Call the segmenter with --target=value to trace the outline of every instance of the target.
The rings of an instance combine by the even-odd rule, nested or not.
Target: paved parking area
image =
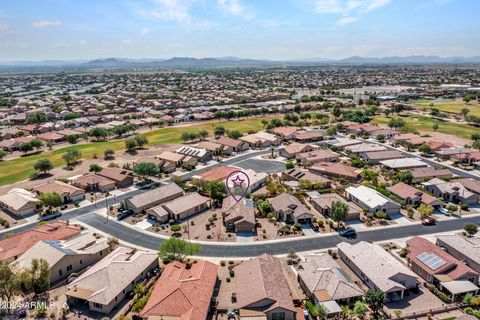
[[[276,173],[280,172],[284,170],[285,170],[285,165],[283,162],[271,160],[254,159],[250,159],[239,162],[234,165],[243,169],[251,169],[255,171],[255,172]]]

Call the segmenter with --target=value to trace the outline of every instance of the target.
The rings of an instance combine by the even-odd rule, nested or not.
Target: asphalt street
[[[355,243],[363,240],[376,242],[422,235],[439,233],[462,229],[468,223],[480,224],[480,216],[468,218],[469,217],[440,221],[436,226],[424,226],[420,224],[405,225],[386,228],[379,228],[371,230],[359,231],[357,239],[347,239],[335,234],[326,236],[312,237],[303,237],[296,239],[289,239],[286,241],[277,241],[269,243],[264,243],[260,242],[236,244],[237,243],[221,243],[203,244],[202,252],[198,255],[208,257],[248,257],[260,255],[266,252],[272,254],[287,254],[289,249],[293,249],[298,252],[319,250],[334,247],[339,243],[344,241]],[[133,232],[131,228],[112,220],[107,223],[105,218],[96,214],[89,214],[79,218],[80,221],[89,225],[95,226],[95,228],[118,238],[128,243],[154,250],[158,250],[159,246],[164,240],[155,236],[146,234],[142,232]]]

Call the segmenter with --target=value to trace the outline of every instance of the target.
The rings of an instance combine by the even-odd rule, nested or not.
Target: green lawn
[[[438,132],[454,135],[463,138],[467,139],[471,139],[471,134],[479,132],[479,128],[463,124],[437,120],[430,117],[424,116],[413,116],[411,115],[406,117],[401,117],[406,121],[406,125],[403,129],[406,131],[414,132],[415,131],[427,131],[431,132],[434,130],[432,128],[434,123],[438,123]],[[376,124],[380,124],[387,125],[392,118],[392,117],[387,118],[383,116],[378,116],[373,119],[372,123]]]
[[[480,116],[480,104],[478,104],[471,102],[467,104],[462,100],[444,100],[440,101],[424,100],[413,100],[413,104],[419,108],[426,109],[430,109],[433,107],[439,109],[440,111],[460,114],[462,109],[466,108],[470,110],[470,114]]]
[[[92,159],[95,154],[103,158],[103,153],[107,148],[116,151],[125,149],[123,140],[114,140],[116,141],[98,142],[94,142],[74,145],[51,151],[46,151],[40,154],[4,161],[0,162],[0,185],[10,184],[27,179],[36,171],[32,168],[36,161],[43,158],[49,158],[56,168],[66,164],[61,156],[69,150],[79,150],[82,154],[83,159]],[[273,117],[264,117],[238,121],[201,123],[185,127],[166,127],[150,131],[141,135],[148,137],[149,142],[147,146],[152,146],[162,144],[172,144],[182,142],[181,135],[184,132],[197,132],[201,130],[208,130],[210,135],[213,135],[213,130],[214,126],[222,125],[228,130],[238,130],[245,133],[251,130],[259,131],[263,128],[261,122],[262,118],[268,120]]]

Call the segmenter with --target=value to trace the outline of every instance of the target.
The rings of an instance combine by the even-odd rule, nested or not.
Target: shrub
[[[227,284],[228,283],[232,281],[231,280],[228,276],[226,279]]]
[[[223,268],[226,264],[225,261],[222,260],[220,263],[220,264]]]
[[[232,268],[229,272],[230,277],[232,277],[232,279],[235,275],[235,273],[233,269]]]
[[[172,224],[170,228],[172,232],[179,232],[181,230],[181,226],[177,224],[174,224],[173,226]]]
[[[433,285],[429,285],[429,290],[439,298],[442,302],[446,303],[450,303],[452,302],[450,298],[445,294],[439,290]]]
[[[468,204],[461,204],[460,207],[462,210],[468,210],[469,208]]]

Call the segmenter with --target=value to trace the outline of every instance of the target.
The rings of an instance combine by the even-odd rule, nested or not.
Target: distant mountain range
[[[168,59],[140,59],[112,58],[89,60],[77,60],[67,61],[63,60],[27,61],[0,62],[0,71],[10,71],[30,69],[40,70],[57,69],[55,70],[72,69],[78,70],[101,69],[120,69],[185,68],[210,68],[233,67],[245,68],[250,67],[312,66],[333,65],[376,65],[409,64],[480,64],[480,56],[468,57],[445,57],[417,55],[402,57],[396,56],[379,58],[354,56],[348,58],[338,59],[312,58],[280,61],[270,60],[245,59],[234,57],[200,58],[182,57],[175,57]]]

